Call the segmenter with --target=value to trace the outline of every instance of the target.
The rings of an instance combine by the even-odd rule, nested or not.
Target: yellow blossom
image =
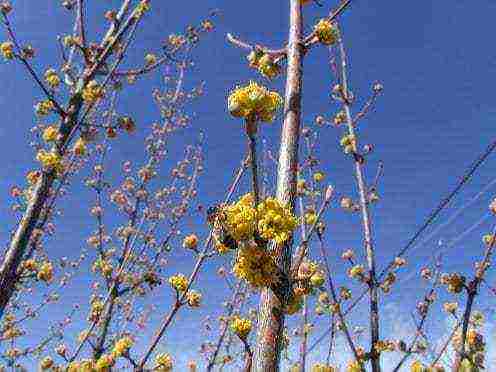
[[[136,17],[142,17],[145,13],[149,11],[151,7],[150,8],[149,1],[147,0],[142,0],[137,6],[135,10],[135,13]]]
[[[252,324],[250,320],[248,319],[241,318],[237,317],[239,318],[235,318],[231,324],[231,328],[236,335],[240,338],[242,339],[246,339],[252,328]]]
[[[443,304],[443,308],[446,312],[454,314],[458,308],[458,303],[454,302],[447,302]]]
[[[50,262],[46,262],[41,265],[37,275],[38,280],[42,281],[49,282],[52,280],[53,276],[53,266]]]
[[[318,363],[317,363],[312,366],[311,372],[337,372],[337,370],[332,366],[324,364]]]
[[[58,130],[56,126],[50,125],[51,126],[47,126],[43,132],[43,140],[46,142],[52,142],[56,140],[58,136]]]
[[[258,69],[260,73],[264,76],[269,79],[272,79],[277,76],[280,72],[280,66],[276,63],[274,61],[272,57],[268,54],[265,54],[259,59],[258,64]]]
[[[51,368],[54,364],[54,362],[52,358],[48,356],[44,358],[43,358],[40,363],[40,367],[42,370],[46,370]]]
[[[86,145],[86,141],[85,141],[81,138],[79,138],[74,145],[73,150],[75,155],[79,156],[83,156],[85,155],[87,150]]]
[[[247,240],[253,237],[256,226],[257,212],[253,205],[253,198],[251,194],[246,194],[240,198],[238,202],[225,208],[224,207],[225,219],[225,224],[228,231],[233,238],[238,241]]]
[[[136,125],[134,121],[131,117],[127,116],[123,116],[125,117],[120,117],[118,123],[119,121],[119,127],[125,131],[129,133],[133,133],[136,128]]]
[[[322,273],[318,272],[314,274],[313,274],[310,279],[312,286],[316,287],[320,287],[324,284],[325,280],[325,279]]]
[[[96,80],[91,80],[86,86],[83,90],[82,95],[83,100],[87,103],[90,104],[94,103],[100,99],[103,98],[104,94],[104,90]]]
[[[420,361],[417,360],[413,362],[410,367],[410,372],[427,372],[427,370]]]
[[[495,242],[496,236],[493,234],[487,234],[483,236],[483,243],[489,246],[490,245],[495,244]]]
[[[347,118],[346,113],[343,111],[339,111],[335,116],[333,120],[335,125],[339,125],[346,122]]]
[[[0,51],[2,54],[4,58],[8,60],[13,59],[14,55],[13,47],[14,47],[13,43],[7,41],[0,44]]]
[[[60,85],[61,80],[57,73],[54,69],[49,69],[45,72],[44,76],[45,80],[50,87],[54,88]]]
[[[93,321],[97,321],[99,318],[104,309],[104,302],[99,299],[93,299],[91,302],[90,316],[89,314],[88,320]]]
[[[44,116],[49,114],[51,110],[53,110],[55,106],[54,107],[54,103],[51,100],[47,99],[45,100],[40,102],[35,105],[35,110],[37,115]]]
[[[66,35],[62,40],[63,44],[67,47],[71,47],[76,45],[80,43],[79,42],[78,38],[73,36],[74,35]]]
[[[172,359],[170,355],[166,353],[159,353],[155,358],[155,363],[156,365],[155,370],[162,372],[167,372],[171,371],[173,367],[173,363]]]
[[[22,266],[25,270],[32,271],[36,271],[38,267],[38,266],[37,262],[33,259],[29,259],[22,262]]]
[[[246,280],[249,283],[254,287],[267,287],[273,282],[277,267],[271,257],[266,250],[260,248],[254,244],[249,245],[238,250],[235,264],[233,268],[233,272],[238,278]]]
[[[154,65],[157,61],[157,56],[151,53],[147,53],[145,57],[145,64],[148,66]]]
[[[120,338],[114,345],[114,347],[112,351],[112,354],[118,357],[124,355],[132,346],[134,342],[129,336],[127,336]]]
[[[105,354],[101,356],[100,357],[96,363],[96,368],[97,372],[106,372],[110,371],[110,368],[114,365],[115,361],[114,357],[111,355]]]
[[[258,68],[260,59],[264,54],[262,50],[256,49],[258,50],[252,50],[247,57],[248,63],[249,61],[249,66],[253,68]]]
[[[314,26],[314,30],[319,41],[321,43],[325,45],[329,45],[333,44],[337,41],[338,37],[338,32],[336,26],[330,21],[326,19],[322,19]]]
[[[312,225],[316,223],[317,221],[317,214],[314,212],[316,211],[310,211],[306,213],[304,217],[306,225]]]
[[[353,134],[348,134],[341,138],[340,143],[341,147],[343,147],[344,154],[348,154],[355,150],[356,142],[356,138]]]
[[[41,172],[39,171],[31,171],[27,174],[26,178],[29,184],[32,185],[36,184],[41,175]]]
[[[364,273],[364,267],[361,265],[356,265],[354,266],[348,270],[348,275],[352,278],[358,279],[362,277]]]
[[[259,120],[265,122],[272,122],[278,110],[282,104],[282,99],[278,93],[271,91],[255,82],[251,81],[249,84],[243,87],[237,87],[230,95],[228,99],[228,109],[231,114],[236,117],[241,117],[252,120]]]
[[[326,175],[322,172],[320,171],[313,173],[313,178],[315,182],[322,182],[324,180],[325,176]]]
[[[171,286],[179,292],[183,292],[186,290],[188,283],[188,279],[182,274],[177,274],[175,275],[170,277],[168,281]]]
[[[356,361],[351,361],[353,362],[349,362],[346,368],[346,372],[362,372],[362,366],[360,362]]]
[[[204,20],[201,24],[203,29],[208,32],[214,29],[214,25],[212,21],[208,20]]]
[[[183,241],[183,247],[189,249],[196,249],[199,240],[197,236],[195,234],[191,234],[191,235],[186,236]]]
[[[229,251],[229,247],[224,244],[220,243],[221,242],[216,242],[215,245],[215,247],[217,251],[221,256]]]
[[[258,226],[258,231],[261,237],[267,240],[275,240],[278,244],[282,244],[290,238],[292,231],[297,227],[297,221],[288,207],[281,205],[277,199],[270,197],[258,205],[257,209],[259,217]]]
[[[186,298],[189,306],[192,307],[199,307],[201,303],[202,295],[199,293],[195,291],[189,291]]]

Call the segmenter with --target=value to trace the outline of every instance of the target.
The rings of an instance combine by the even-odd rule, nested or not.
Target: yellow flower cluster
[[[241,87],[237,87],[230,95],[228,99],[228,111],[235,117],[240,117],[251,120],[259,120],[265,122],[271,122],[274,120],[277,110],[282,106],[282,99],[278,93],[274,91],[270,91],[266,88],[252,81],[248,85]]]
[[[81,138],[79,138],[76,142],[73,147],[73,151],[76,156],[83,156],[85,155],[87,150],[86,141]]]
[[[59,134],[57,127],[53,125],[49,125],[51,126],[47,126],[43,132],[43,140],[46,142],[52,142],[56,140],[58,136],[58,132]]]
[[[270,197],[258,205],[257,210],[259,216],[258,229],[261,237],[267,240],[275,240],[278,244],[282,244],[290,238],[292,231],[297,227],[297,220],[288,208],[281,205],[277,199]]]
[[[155,64],[157,62],[157,58],[155,54],[149,53],[145,55],[145,62],[146,66],[150,66]]]
[[[310,226],[316,223],[317,221],[317,215],[314,210],[309,210],[311,211],[306,212],[304,216],[304,222],[308,225]]]
[[[313,178],[315,182],[322,182],[324,180],[325,176],[325,175],[322,171],[318,171],[313,174]]]
[[[348,154],[354,151],[356,144],[356,139],[354,135],[349,134],[341,138],[340,143],[340,144],[343,149],[344,154]]]
[[[197,236],[195,234],[191,234],[191,235],[186,236],[183,241],[183,247],[189,249],[196,249],[199,240]]]
[[[119,127],[128,133],[132,133],[136,129],[136,125],[134,121],[131,117],[127,116],[122,116],[124,117],[120,117],[118,121],[119,125]]]
[[[104,354],[96,361],[88,359],[84,359],[80,361],[74,361],[69,364],[64,370],[68,372],[110,372],[111,368],[115,363],[115,359],[112,355]]]
[[[238,202],[225,208],[224,208],[226,228],[233,238],[238,241],[248,240],[248,239],[252,238],[256,228],[257,212],[253,206],[253,195],[249,193],[241,197]]]
[[[410,372],[445,372],[445,368],[439,365],[436,365],[432,367],[424,366],[420,361],[416,360],[411,364],[410,368]],[[465,371],[462,369],[460,369],[460,372]],[[470,369],[466,371],[472,371],[472,369]]]
[[[40,267],[37,275],[37,279],[41,281],[48,282],[52,281],[53,275],[53,265],[49,262],[44,262]]]
[[[202,296],[201,294],[195,291],[189,291],[186,297],[188,305],[195,308],[200,306],[201,302]]]
[[[46,370],[51,368],[54,364],[54,362],[52,358],[48,356],[41,360],[40,365],[41,370]]]
[[[115,360],[113,356],[108,354],[104,354],[97,360],[95,368],[97,372],[109,372],[111,367],[115,364]]]
[[[91,80],[86,86],[83,90],[82,95],[83,100],[87,103],[90,104],[94,103],[100,99],[103,98],[104,94],[104,90],[96,80]]]
[[[304,195],[307,187],[306,180],[304,179],[301,179],[297,180],[297,193],[300,195]]]
[[[54,109],[54,104],[51,100],[47,99],[36,104],[35,107],[36,114],[42,116],[48,115],[50,112],[50,111]]]
[[[238,250],[235,264],[233,268],[233,272],[238,278],[243,279],[252,285],[252,286],[257,288],[262,287],[268,287],[273,281],[277,268],[272,258],[266,250],[262,249],[255,245],[251,244]]]
[[[488,246],[494,245],[496,242],[496,236],[493,234],[485,234],[482,239],[483,243]]]
[[[443,309],[448,313],[455,314],[458,308],[458,303],[456,302],[447,302],[443,304]]]
[[[34,271],[38,270],[38,263],[34,260],[31,257],[29,260],[23,261],[21,265],[24,270],[30,271]]]
[[[171,286],[179,292],[183,292],[186,290],[188,283],[188,279],[182,274],[177,274],[175,275],[170,277],[168,281]]]
[[[338,39],[338,31],[336,27],[332,22],[327,19],[322,19],[314,26],[314,30],[319,41],[321,43],[325,45],[330,45],[335,43]]]
[[[120,338],[114,345],[114,347],[111,353],[117,357],[119,357],[125,354],[132,346],[134,342],[129,336],[127,336]]]
[[[95,272],[101,272],[102,276],[106,277],[110,277],[113,271],[113,266],[108,260],[104,259],[98,258],[94,263],[92,266],[92,271]]]
[[[150,6],[148,0],[142,0],[137,6],[135,10],[135,13],[136,17],[141,17],[152,8]]]
[[[36,159],[41,163],[44,168],[49,169],[53,169],[57,171],[61,171],[63,167],[62,166],[62,160],[60,156],[54,151],[47,152],[46,150],[40,150],[37,155]]]
[[[61,81],[61,80],[57,73],[54,69],[49,69],[45,72],[44,76],[45,80],[50,87],[55,88],[59,86]]]
[[[25,334],[24,333],[21,329],[20,329],[15,326],[15,323],[11,323],[10,321],[5,321],[3,326],[3,330],[1,334],[2,340],[4,341],[8,340],[12,340]]]
[[[232,331],[236,334],[239,338],[244,339],[248,336],[252,328],[252,324],[250,320],[249,319],[241,318],[237,317],[232,321],[231,326]]]
[[[93,360],[85,359],[84,360],[78,361],[74,361],[69,364],[67,368],[67,372],[94,372],[96,369],[96,364]]]
[[[80,44],[79,39],[79,38],[72,35],[66,35],[62,40],[63,44],[67,47],[72,47],[76,45]]]
[[[309,260],[305,259],[299,266],[297,274],[297,285],[293,289],[294,295],[299,296],[311,294],[315,288],[320,288],[324,284],[325,280],[324,275],[318,264]]]
[[[441,281],[440,279],[441,284],[446,285],[447,287],[448,292],[453,293],[460,293],[463,289],[465,284],[466,278],[456,273],[451,273],[453,274],[443,274],[441,277]]]
[[[342,110],[337,113],[336,114],[333,120],[335,125],[339,125],[345,123],[347,119],[346,113]]]
[[[0,51],[2,54],[4,58],[8,60],[13,59],[14,55],[13,47],[14,47],[13,43],[11,42],[4,42],[0,44]]]
[[[99,299],[94,299],[91,303],[90,316],[89,314],[88,320],[91,321],[97,321],[99,318],[104,309],[104,302]]]
[[[348,270],[348,273],[349,277],[357,279],[361,279],[363,277],[364,273],[364,267],[361,265],[356,265],[354,266]]]
[[[167,372],[171,371],[173,367],[173,363],[172,358],[169,354],[165,353],[159,353],[155,358],[155,365],[156,363],[155,370],[158,371],[163,372]]]
[[[182,35],[171,34],[168,38],[168,43],[172,46],[176,48],[178,48],[185,43],[186,43],[186,38]]]
[[[391,352],[395,351],[396,347],[395,343],[393,341],[389,340],[380,340],[375,343],[374,348],[378,353],[387,352]]]
[[[281,69],[279,65],[275,62],[272,56],[259,50],[254,50],[250,52],[247,58],[249,62],[250,67],[255,68],[264,76],[269,79],[273,79],[275,77],[280,73]]]
[[[38,181],[41,175],[41,172],[39,171],[30,171],[26,176],[26,178],[29,184],[31,185],[35,185]]]
[[[325,280],[325,279],[322,272],[319,271],[317,272],[311,276],[310,281],[313,287],[320,287],[324,284]]]
[[[352,361],[350,362],[349,362],[346,368],[346,372],[361,372],[363,371],[363,367],[361,363],[357,361]]]
[[[215,247],[217,251],[220,255],[226,254],[229,250],[229,247],[224,244],[221,243],[217,241],[215,241]]]
[[[311,372],[337,372],[337,371],[333,366],[327,365],[325,364],[317,363],[313,365],[312,368]]]

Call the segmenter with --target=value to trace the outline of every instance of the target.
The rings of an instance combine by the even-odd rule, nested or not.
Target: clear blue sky
[[[372,179],[379,159],[385,162],[385,173],[380,184],[381,202],[374,209],[374,232],[380,268],[403,245],[445,194],[452,189],[464,171],[493,138],[496,107],[494,100],[494,83],[496,76],[496,52],[493,35],[496,4],[490,1],[381,1],[367,2],[356,0],[343,17],[342,25],[349,56],[351,88],[361,99],[367,98],[372,83],[378,79],[385,86],[384,95],[359,127],[360,141],[374,144],[376,150],[367,167],[368,180]],[[182,31],[187,24],[196,23],[217,7],[222,11],[214,33],[208,36],[195,52],[196,67],[188,77],[190,83],[206,80],[206,94],[194,108],[197,118],[190,130],[175,137],[170,151],[173,157],[202,130],[206,135],[206,171],[200,182],[200,200],[207,205],[223,198],[225,189],[246,148],[240,122],[229,117],[226,111],[226,96],[233,85],[258,77],[246,65],[243,52],[225,43],[225,33],[231,32],[245,39],[276,47],[285,42],[287,31],[287,1],[184,0],[180,2],[154,2],[145,27],[138,37],[137,53],[130,60],[138,62],[147,51],[159,52],[156,46],[170,34]],[[34,155],[29,147],[29,130],[34,122],[32,106],[41,96],[18,64],[1,62],[0,67],[2,86],[0,101],[3,123],[0,127],[0,142],[3,165],[0,169],[1,192],[0,215],[5,222],[0,230],[7,242],[14,218],[10,211],[9,189],[12,185],[23,184],[25,173],[34,166]],[[71,20],[59,6],[56,10],[53,1],[17,1],[11,19],[20,40],[32,43],[38,51],[36,70],[43,71],[50,66],[58,67],[56,36],[71,31]],[[188,359],[204,339],[199,323],[227,293],[214,274],[219,262],[211,262],[202,273],[206,307],[194,313],[183,312],[162,345],[181,363]],[[159,114],[151,99],[151,91],[161,83],[156,75],[139,83],[120,101],[120,110],[137,118],[138,132],[133,138],[114,141],[109,165],[118,165],[125,157],[139,163],[143,158],[143,138]],[[87,211],[93,197],[78,185],[87,173],[83,172],[75,181],[74,191],[63,201],[64,217],[57,222],[57,234],[47,245],[52,257],[77,257],[87,235],[95,228],[88,224]],[[315,115],[331,116],[338,108],[327,98],[333,82],[328,66],[326,48],[315,48],[306,57],[303,93],[303,115],[305,124],[312,125]],[[413,251],[408,257],[410,265],[404,272],[415,271],[428,261],[437,249],[439,237],[448,243],[482,218],[495,191],[493,187],[451,224],[426,244]],[[354,192],[351,163],[338,150],[339,133],[335,129],[323,128],[320,132],[319,152],[327,178],[341,194]],[[338,258],[343,249],[353,247],[360,253],[359,218],[344,213],[335,205],[327,212],[328,239],[333,265],[342,280],[345,269]],[[475,259],[482,254],[481,233],[492,228],[490,218],[458,242],[445,255],[446,270],[464,270],[470,274]],[[386,299],[391,305],[389,316],[407,321],[419,295],[412,294],[422,286],[417,277],[408,275],[401,288]],[[35,337],[42,335],[48,322],[57,321],[67,312],[70,303],[83,300],[88,284],[83,272],[70,285],[69,295],[59,307],[42,316],[43,322],[35,323],[32,332]],[[439,220],[439,225],[493,179],[495,160],[493,155]],[[89,29],[91,39],[102,34],[103,11],[120,2],[90,2]],[[307,32],[318,17],[329,11],[337,3],[325,0],[323,9],[308,5],[304,11]],[[189,256],[179,252],[171,258],[171,272],[191,270],[192,264]],[[276,139],[280,132],[280,119],[263,128],[263,134],[277,152]],[[205,234],[205,229],[199,218],[194,218],[183,228]],[[78,333],[84,325],[77,321],[69,331]],[[363,325],[368,324],[362,313],[354,317]],[[492,302],[487,292],[483,292],[484,306]],[[391,335],[392,325],[384,325],[384,334]],[[282,92],[282,78],[272,86]],[[168,301],[165,288],[157,300]],[[320,334],[326,325],[318,323],[316,334]],[[157,303],[160,309],[167,309],[167,303]]]

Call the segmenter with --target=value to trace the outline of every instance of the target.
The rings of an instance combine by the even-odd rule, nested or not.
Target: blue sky
[[[374,143],[375,151],[367,165],[366,175],[370,181],[380,160],[386,165],[380,185],[381,202],[373,209],[373,226],[379,269],[404,245],[429,213],[454,186],[465,170],[492,139],[496,107],[494,103],[494,84],[496,72],[496,51],[492,34],[496,4],[487,0],[476,2],[439,0],[422,2],[355,1],[341,20],[350,63],[351,88],[361,102],[368,97],[372,83],[377,80],[385,86],[384,94],[358,128],[362,143]],[[205,172],[200,182],[200,201],[206,205],[222,200],[227,185],[246,148],[240,122],[226,113],[226,96],[234,85],[259,77],[247,68],[243,52],[225,43],[225,33],[230,32],[244,39],[276,47],[285,42],[287,31],[287,2],[255,0],[248,2],[220,0],[184,0],[180,2],[154,2],[129,63],[138,62],[147,51],[159,52],[158,46],[167,36],[201,20],[213,9],[221,9],[221,15],[216,22],[216,31],[208,36],[195,51],[196,66],[188,75],[188,85],[206,80],[205,96],[193,106],[196,117],[191,129],[176,136],[169,150],[173,160],[186,144],[194,142],[200,130],[206,134]],[[5,222],[0,229],[6,242],[15,219],[10,211],[9,189],[12,185],[23,184],[25,173],[35,165],[29,144],[29,130],[34,122],[32,106],[41,97],[18,63],[0,63],[0,76],[3,86],[0,101],[3,124],[0,128],[0,142],[3,165],[0,169],[1,192],[0,215]],[[55,36],[68,33],[72,26],[70,16],[51,1],[17,1],[11,18],[19,39],[33,44],[38,51],[36,69],[42,71],[51,66],[60,68]],[[120,110],[136,117],[138,130],[134,137],[115,141],[111,149],[109,169],[127,158],[139,163],[143,158],[143,140],[151,122],[158,120],[159,114],[151,98],[152,89],[161,86],[160,76],[155,75],[133,86],[119,104]],[[57,235],[48,242],[52,257],[77,257],[86,237],[94,228],[87,215],[92,196],[80,186],[83,172],[74,182],[74,189],[63,201],[64,218],[57,223]],[[214,274],[219,262],[210,262],[202,272],[202,286],[206,294],[204,309],[194,314],[183,312],[163,344],[180,362],[186,360],[181,350],[195,350],[204,339],[203,334],[196,331],[203,316],[218,309],[216,305],[227,293]],[[326,48],[314,48],[304,62],[303,113],[304,123],[312,127],[316,115],[332,116],[338,108],[327,96],[334,79],[328,67]],[[409,254],[406,272],[411,273],[426,263],[439,248],[439,238],[445,244],[454,240],[483,217],[496,188],[492,185],[455,220]],[[339,279],[345,280],[345,269],[339,259],[340,253],[351,246],[361,253],[358,216],[343,213],[335,203],[326,215],[330,256]],[[355,194],[351,162],[338,151],[339,131],[323,127],[319,132],[319,156],[323,161],[322,168],[339,194]],[[445,252],[445,270],[462,270],[470,274],[475,259],[482,254],[481,234],[491,228],[492,219],[486,219]],[[475,177],[436,222],[440,225],[494,179],[492,155]],[[404,313],[412,311],[422,285],[417,276],[406,275],[400,290],[384,299]],[[83,272],[72,283],[61,306],[42,317],[45,321],[58,321],[66,312],[70,303],[84,300],[88,282]],[[118,0],[89,5],[89,38],[101,36],[104,10],[117,5]],[[324,7],[307,6],[305,10],[305,29],[309,31],[315,20],[335,6],[335,2],[324,1]],[[261,132],[276,153],[281,120],[276,120],[273,124],[264,126]],[[178,254],[171,258],[172,270],[189,272],[192,265],[191,256]],[[195,215],[182,229],[206,233],[202,219]],[[45,332],[46,322],[36,322],[32,331],[34,339]],[[492,305],[488,292],[481,292],[482,307]],[[280,78],[270,85],[282,93],[284,79]],[[364,313],[357,313],[353,318],[365,325]],[[167,308],[165,289],[160,304],[162,310]],[[76,322],[70,331],[77,332],[85,325]],[[394,331],[387,323],[383,328],[386,335]],[[318,323],[316,335],[326,327]]]

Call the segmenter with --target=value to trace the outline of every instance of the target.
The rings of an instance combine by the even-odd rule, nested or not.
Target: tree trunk
[[[2,318],[6,307],[15,290],[17,279],[17,271],[20,264],[23,259],[34,229],[36,228],[42,211],[48,198],[50,190],[55,180],[56,175],[54,171],[43,171],[40,179],[37,184],[33,195],[11,241],[9,248],[4,256],[3,261],[0,267],[0,319]],[[63,119],[60,131],[62,137],[57,144],[57,152],[62,156],[64,152],[64,147],[69,139],[72,128],[76,125],[83,102],[81,96],[82,87],[85,82],[81,82],[78,90],[72,97],[69,103],[67,114]]]
[[[289,39],[287,49],[287,70],[284,111],[284,115],[278,164],[277,189],[276,196],[279,201],[289,206],[294,210],[296,191],[296,183],[298,160],[298,146],[300,126],[302,67],[303,54],[302,35],[302,9],[300,0],[290,0],[290,22]],[[279,371],[279,364],[284,324],[284,307],[290,287],[287,279],[284,283],[279,283],[277,290],[282,296],[277,296],[272,289],[266,288],[262,290],[260,301],[257,341],[252,364],[252,371],[265,372],[274,372]],[[272,246],[275,261],[285,275],[289,275],[291,260],[291,240],[281,247]]]

